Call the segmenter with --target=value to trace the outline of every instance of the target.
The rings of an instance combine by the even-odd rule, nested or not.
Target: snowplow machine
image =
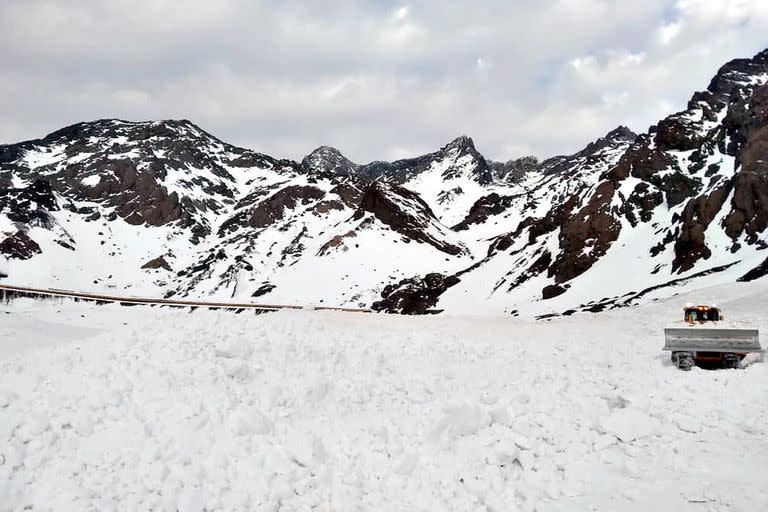
[[[742,324],[726,323],[722,310],[715,305],[700,305],[686,304],[684,311],[684,318],[680,325],[665,328],[665,345],[663,350],[670,351],[673,363],[681,370],[689,370],[694,366],[711,369],[720,368],[741,368],[744,357],[750,353],[762,353],[758,330]]]

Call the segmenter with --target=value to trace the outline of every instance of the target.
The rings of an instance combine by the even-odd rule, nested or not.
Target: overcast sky
[[[751,56],[768,46],[768,0],[490,0],[486,1],[204,0],[0,0],[0,143],[36,138],[76,121],[113,117],[135,120],[186,117],[226,141],[281,157],[300,158],[318,145],[334,145],[356,162],[403,157],[433,150],[461,134],[471,135],[481,153],[500,161],[528,154],[544,157],[577,150],[621,123],[641,132],[665,115],[683,107],[693,91],[705,88],[717,68],[731,58]]]

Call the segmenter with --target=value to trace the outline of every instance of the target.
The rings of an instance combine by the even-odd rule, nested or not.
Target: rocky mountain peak
[[[489,165],[492,170],[494,179],[500,181],[512,183],[518,183],[531,173],[541,171],[541,164],[537,157],[529,155],[504,162],[490,162]]]
[[[461,135],[453,140],[448,144],[441,148],[441,152],[448,153],[446,152],[457,151],[461,154],[479,154],[476,150],[473,139],[465,135]]]
[[[768,75],[768,49],[765,49],[751,58],[743,58],[731,60],[721,67],[711,81],[707,89],[709,92],[717,94],[733,94],[746,85],[755,85],[756,81],[765,82],[765,75]]]
[[[622,140],[632,142],[638,135],[629,128],[625,126],[621,125],[607,133],[604,139],[615,140]]]
[[[348,159],[337,149],[329,146],[320,146],[314,150],[303,159],[301,163],[302,168],[308,173],[313,174],[322,174],[329,173],[335,175],[350,175],[355,173],[359,166]]]
[[[621,125],[612,130],[602,137],[588,145],[582,152],[585,154],[593,153],[610,146],[623,143],[631,143],[639,136],[634,132],[625,126]]]
[[[625,126],[621,125],[602,137],[590,143],[583,149],[572,155],[563,155],[550,158],[540,163],[541,171],[545,174],[557,174],[577,169],[585,171],[602,168],[602,164],[612,159],[611,154],[622,151],[632,144],[639,136]]]
[[[445,179],[450,179],[465,176],[482,184],[487,184],[491,182],[493,178],[491,167],[483,156],[477,150],[472,139],[467,136],[463,135],[458,137],[442,148],[434,156],[438,159],[450,162],[449,166],[443,171],[442,176]]]
[[[187,119],[178,120],[172,119],[153,121],[128,121],[110,118],[77,123],[55,131],[45,136],[41,141],[46,143],[67,141],[72,142],[92,138],[108,138],[125,137],[129,140],[145,140],[153,138],[186,137],[211,139],[218,140]]]

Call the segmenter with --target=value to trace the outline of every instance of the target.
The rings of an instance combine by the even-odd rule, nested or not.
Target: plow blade
[[[664,350],[671,351],[702,352],[728,352],[739,353],[762,352],[759,342],[758,329],[718,328],[668,328],[664,329],[665,337],[665,343]]]

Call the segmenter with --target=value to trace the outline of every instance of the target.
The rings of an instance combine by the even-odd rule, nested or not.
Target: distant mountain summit
[[[688,287],[761,278],[768,267],[768,50],[750,59],[736,59],[722,66],[705,90],[695,93],[685,109],[664,118],[640,135],[621,125],[576,153],[543,159],[527,156],[501,163],[485,159],[469,136],[460,136],[432,153],[390,162],[354,163],[330,145],[317,148],[298,163],[225,143],[187,120],[135,122],[108,119],[73,124],[36,140],[0,146],[0,253],[10,260],[7,280],[18,284],[131,294],[248,299],[257,296],[260,301],[365,305],[384,310],[414,313],[432,311],[543,315],[584,310],[594,311],[671,294]]]
[[[359,167],[341,154],[340,150],[327,146],[320,146],[305,157],[302,161],[302,166],[309,174],[324,174],[346,176],[354,175],[358,173]]]

